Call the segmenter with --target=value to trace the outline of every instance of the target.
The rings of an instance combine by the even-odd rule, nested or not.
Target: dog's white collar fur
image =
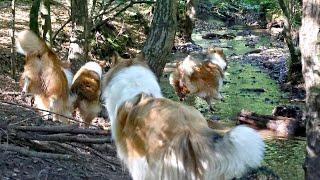
[[[210,55],[210,59],[212,63],[216,64],[223,70],[225,70],[227,66],[227,64],[225,60],[219,55],[217,54],[212,54],[214,55]]]
[[[106,106],[111,123],[111,128],[114,129],[114,126],[118,109],[122,104],[129,100],[130,100],[140,93],[144,93],[149,94],[157,98],[163,98],[160,87],[155,76],[151,70],[147,68],[140,65],[132,65],[134,66],[127,67],[119,71],[114,75],[110,81],[103,90],[102,99]]]

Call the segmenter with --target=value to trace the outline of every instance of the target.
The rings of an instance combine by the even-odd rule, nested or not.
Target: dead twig
[[[87,146],[76,144],[68,143],[69,145],[83,149],[90,152],[91,153],[97,156],[103,160],[104,160],[105,164],[109,165],[112,169],[112,170],[116,170],[115,166],[113,165],[114,163],[113,161],[107,158],[108,157],[101,154],[101,153],[94,149]]]
[[[99,135],[103,135],[110,136],[111,133],[109,131],[101,130],[87,129],[83,129],[76,127],[72,125],[66,126],[13,126],[9,125],[10,130],[11,129],[23,131],[39,132],[52,133],[63,133],[78,134],[82,134]]]
[[[46,110],[33,107],[26,105],[19,104],[11,102],[0,100],[0,103],[7,104],[15,106],[19,106],[24,108],[29,109],[36,111],[41,111],[46,112],[60,116],[70,120],[70,121],[82,123],[86,124],[86,122],[83,122],[68,116],[64,115],[54,112]],[[98,126],[89,124],[91,126],[93,126],[99,128]]]
[[[27,121],[35,118],[42,118],[49,115],[50,114],[46,114],[42,115],[41,116],[39,115],[30,117],[22,120],[15,123],[8,124],[10,125],[8,126],[13,126]]]
[[[10,95],[15,96],[24,95],[20,92],[16,92],[4,91],[5,92],[0,92],[0,95]],[[32,95],[30,94],[24,94],[27,95]]]
[[[84,138],[76,136],[68,136],[59,134],[49,135],[41,135],[28,133],[18,132],[17,131],[16,135],[18,138],[31,140],[48,141],[67,142],[75,142],[87,144],[99,144],[110,143],[112,142],[112,138],[111,137],[99,138]]]
[[[54,34],[52,38],[52,41],[55,42],[56,37],[59,33],[67,24],[71,22],[72,18],[71,20],[71,17],[63,24],[62,25]]]
[[[16,152],[20,154],[22,154],[26,156],[36,157],[44,159],[53,159],[64,160],[68,160],[72,158],[73,157],[72,155],[62,154],[47,153],[41,152],[33,151],[17,146],[12,145],[8,145],[0,144],[0,150],[5,151],[11,151]]]

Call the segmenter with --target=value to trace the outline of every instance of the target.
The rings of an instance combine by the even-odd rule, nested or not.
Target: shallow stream
[[[250,63],[242,61],[241,56],[247,52],[256,48],[262,48],[266,49],[271,48],[273,43],[269,36],[261,30],[255,30],[254,35],[249,35],[256,47],[245,46],[248,42],[248,36],[237,36],[233,39],[227,40],[208,40],[202,39],[202,33],[197,33],[193,34],[193,40],[198,44],[204,48],[211,46],[216,46],[225,47],[224,51],[228,58],[237,56],[241,57],[231,61],[229,63],[222,91],[222,95],[225,97],[225,102],[216,102],[214,106],[214,112],[210,111],[208,106],[204,100],[196,97],[191,97],[187,99],[185,103],[192,105],[198,109],[208,119],[218,120],[220,125],[212,128],[219,128],[227,130],[235,124],[235,116],[243,109],[252,111],[261,114],[271,115],[274,107],[281,104],[289,104],[288,95],[280,90],[278,83],[269,76],[265,71]],[[283,139],[276,138],[267,134],[264,138],[266,143],[266,152],[263,165],[269,167],[284,180],[297,180],[304,179],[304,172],[302,168],[304,160],[306,143],[305,138]],[[168,78],[166,77],[161,80],[162,87],[165,96],[171,99],[178,101],[178,99],[168,82]],[[214,33],[230,33],[237,34],[240,30],[222,30]],[[257,89],[260,91],[253,91]]]

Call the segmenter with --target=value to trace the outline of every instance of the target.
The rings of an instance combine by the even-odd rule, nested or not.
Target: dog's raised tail
[[[42,54],[47,48],[47,46],[45,42],[38,37],[35,33],[30,30],[25,30],[20,32],[19,32],[17,36],[16,43],[17,51],[22,54],[26,55],[31,54],[38,54],[36,53]]]
[[[223,174],[224,178],[229,179],[234,177],[238,177],[245,173],[249,168],[255,168],[259,166],[263,158],[264,152],[264,143],[262,139],[258,133],[253,129],[243,125],[236,127],[230,131],[219,140],[216,140],[213,144],[213,165],[214,169],[212,170],[219,174]]]
[[[231,179],[235,177],[239,177],[251,168],[254,168],[259,166],[263,158],[264,150],[264,142],[256,131],[246,126],[238,126],[222,137],[216,133],[212,132],[211,130],[203,133],[194,133],[190,131],[184,132],[172,139],[169,147],[164,155],[163,160],[162,166],[157,177],[161,177],[161,179],[175,179],[188,180],[203,179],[207,180],[212,179]]]

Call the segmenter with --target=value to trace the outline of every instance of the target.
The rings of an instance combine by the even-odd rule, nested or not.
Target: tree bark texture
[[[290,55],[290,59],[288,63],[289,65],[288,77],[288,81],[290,81],[294,83],[294,84],[298,83],[298,81],[302,79],[302,75],[301,70],[302,72],[301,61],[301,56],[299,52],[300,51],[297,51],[293,41],[292,34],[293,34],[292,29],[292,15],[289,11],[289,9],[284,0],[278,0],[280,6],[286,18],[287,23],[284,23],[284,27],[283,32],[285,39],[287,45],[289,50]]]
[[[11,66],[11,75],[13,79],[16,79],[16,56],[15,47],[16,49],[15,42],[15,0],[12,0],[11,3],[11,15],[12,13],[11,19],[12,17],[11,22],[11,43],[12,41],[11,48],[11,58],[10,62]]]
[[[41,0],[34,0],[32,4],[32,6],[30,10],[29,19],[29,28],[38,35],[39,35],[39,27],[38,18],[40,6]]]
[[[87,0],[71,0],[71,15],[72,29],[70,35],[71,35],[70,40],[69,54],[68,59],[73,65],[78,64],[82,64],[87,61],[89,60],[88,55],[89,48],[88,47],[88,7]],[[72,70],[76,70],[80,67],[72,67]],[[82,63],[72,63],[76,61],[80,62]]]
[[[41,14],[42,24],[41,23],[42,29],[42,37],[51,44],[52,44],[52,31],[51,22],[50,5],[50,0],[43,0],[41,7],[41,11],[40,9]]]
[[[305,114],[306,120],[307,148],[305,163],[305,175],[307,180],[313,180],[320,179],[320,111],[320,57],[319,59],[320,52],[319,48],[320,42],[319,44],[320,12],[320,0],[303,0],[303,10],[302,25],[300,31],[300,45],[302,57],[302,71],[305,82],[306,94],[306,110]]]
[[[169,53],[170,53],[174,44],[174,40],[177,26],[177,0],[157,0],[155,5],[155,9],[153,18],[148,36],[143,49],[143,52],[147,60],[149,65],[158,78],[162,75],[163,68],[168,60]]]
[[[181,15],[179,13],[179,16],[183,16],[180,18],[179,19],[179,29],[181,37],[182,38],[184,42],[193,42],[191,37],[195,24],[196,8],[197,2],[199,0],[186,0],[184,11]]]

